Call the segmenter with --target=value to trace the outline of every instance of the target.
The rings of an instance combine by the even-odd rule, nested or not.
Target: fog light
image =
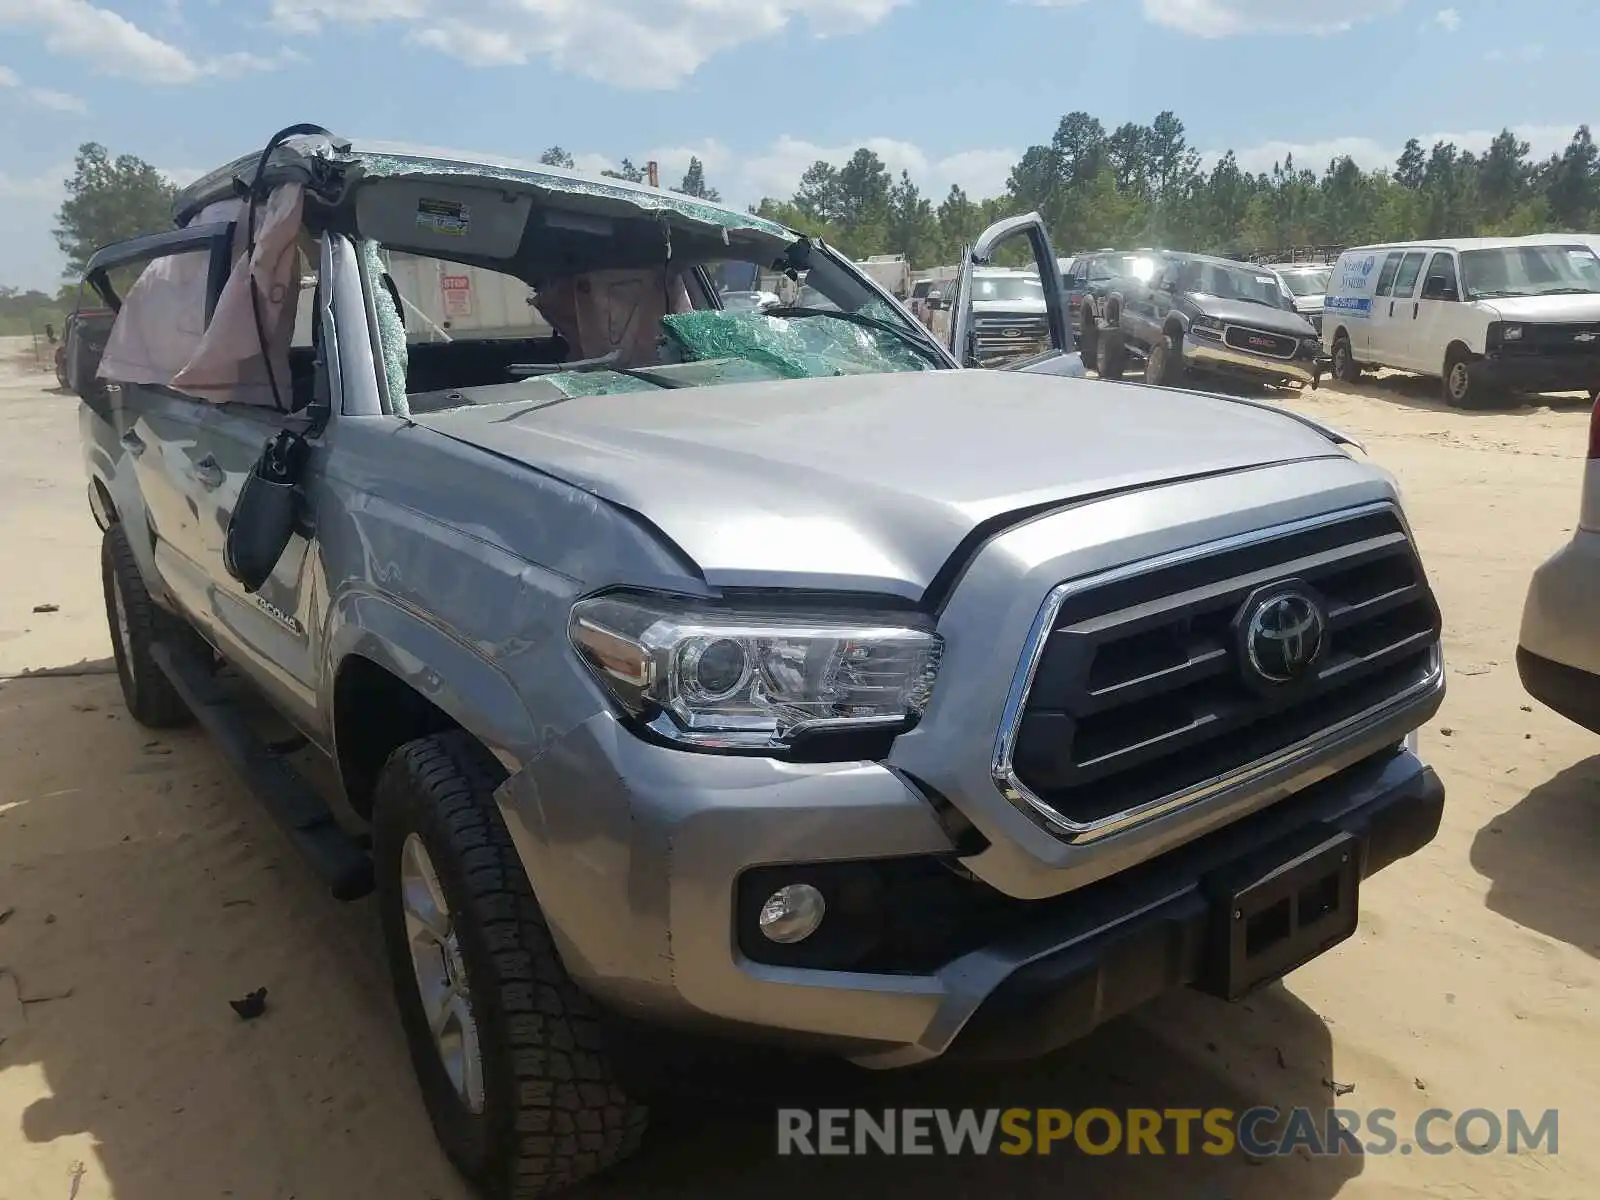
[[[761,932],[770,941],[782,944],[797,943],[810,936],[819,927],[825,912],[825,903],[821,891],[809,884],[796,884],[783,887],[771,895],[762,906],[758,921]]]

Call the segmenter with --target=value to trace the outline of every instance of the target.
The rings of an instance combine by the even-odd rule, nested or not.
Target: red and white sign
[[[472,294],[470,277],[466,275],[447,275],[441,277],[445,316],[449,318],[468,317],[472,315]]]

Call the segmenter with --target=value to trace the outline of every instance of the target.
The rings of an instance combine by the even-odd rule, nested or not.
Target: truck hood
[[[1299,313],[1258,304],[1196,293],[1191,298],[1192,302],[1202,313],[1229,323],[1235,323],[1294,337],[1309,338],[1316,336],[1315,330]]]
[[[647,519],[692,559],[712,586],[817,587],[871,591],[919,598],[968,535],[985,522],[1094,496],[1274,463],[1342,455],[1326,435],[1281,413],[1190,393],[1000,371],[949,370],[736,384],[583,397],[538,407],[524,403],[485,403],[412,418],[421,426],[548,474]]]
[[[1496,319],[1514,321],[1574,323],[1600,321],[1600,294],[1520,297],[1497,297],[1477,302]]]

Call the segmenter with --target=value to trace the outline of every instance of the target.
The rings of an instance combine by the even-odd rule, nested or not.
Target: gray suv
[[[89,280],[118,315],[98,370],[106,390],[81,415],[117,670],[132,715],[155,729],[199,720],[341,900],[373,891],[421,1092],[449,1157],[490,1197],[537,1197],[604,1168],[635,1148],[663,1076],[643,1048],[743,1041],[880,1068],[1041,1054],[1163,991],[1188,985],[1236,999],[1339,943],[1355,929],[1361,880],[1435,836],[1444,792],[1413,741],[1443,696],[1439,614],[1391,479],[1330,429],[1257,403],[1071,378],[1057,260],[1035,216],[996,226],[965,254],[955,340],[971,344],[971,270],[1012,237],[1036,252],[1054,350],[1005,371],[966,370],[890,297],[828,246],[752,215],[676,194],[534,166],[355,145],[306,125],[181,193],[173,230],[102,251]],[[724,260],[774,265],[832,304],[722,310],[710,274]],[[313,790],[248,712],[261,697],[337,770],[338,795]],[[495,313],[484,271],[516,277],[543,319]],[[445,335],[415,315],[435,301],[457,315]]]

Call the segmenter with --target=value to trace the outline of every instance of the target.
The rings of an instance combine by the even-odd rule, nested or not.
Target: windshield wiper
[[[1583,295],[1596,294],[1598,290],[1594,288],[1574,287],[1569,286],[1545,290],[1535,294],[1540,295]]]
[[[889,322],[859,313],[838,309],[794,305],[786,306],[779,305],[760,309],[760,315],[782,317],[830,317],[890,334],[915,350],[928,361],[944,368],[948,364],[928,340]]]

